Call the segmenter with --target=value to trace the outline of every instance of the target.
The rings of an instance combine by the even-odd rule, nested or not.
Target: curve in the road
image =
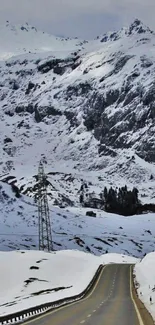
[[[105,267],[101,273],[94,287],[87,297],[79,301],[66,306],[61,307],[57,310],[55,310],[44,316],[41,316],[25,324],[31,325],[32,322],[34,325],[82,325],[80,324],[89,325],[151,325],[155,324],[149,318],[149,322],[147,321],[147,317],[143,320],[132,292],[132,282],[131,269],[130,265],[120,265],[112,264]]]

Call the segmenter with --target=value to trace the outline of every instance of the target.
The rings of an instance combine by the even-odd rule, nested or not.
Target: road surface
[[[65,307],[62,307],[44,316],[43,315],[34,320],[27,322],[27,324],[40,325],[82,325],[80,324],[89,325],[149,325],[153,322],[147,321],[147,317],[143,321],[139,312],[132,295],[131,290],[131,269],[130,265],[122,265],[110,264],[104,268],[95,286],[89,295],[82,300],[78,302],[72,304]]]

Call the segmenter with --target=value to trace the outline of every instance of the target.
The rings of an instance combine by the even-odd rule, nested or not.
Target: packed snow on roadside
[[[136,280],[138,288],[138,293],[139,297],[146,307],[151,314],[154,320],[155,320],[155,252],[153,252],[148,254],[143,258],[141,262],[137,263],[134,270],[136,276]]]
[[[116,254],[108,254],[99,256],[95,256],[90,254],[74,250],[59,251],[51,253],[47,253],[38,251],[22,251],[0,252],[0,259],[1,263],[0,272],[0,316],[16,312],[30,307],[39,305],[43,303],[55,301],[60,299],[78,294],[84,290],[91,280],[100,264],[106,264],[114,262],[123,263],[134,263],[138,261],[137,259],[122,255]]]
[[[139,259],[134,257],[121,254],[113,253],[109,253],[107,254],[102,255],[101,254],[100,259],[104,261],[101,263],[105,264],[109,264],[113,263],[122,264],[122,263],[129,264],[134,264],[138,262],[139,260]]]

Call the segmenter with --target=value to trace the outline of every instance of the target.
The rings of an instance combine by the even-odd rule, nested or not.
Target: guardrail
[[[0,325],[4,325],[18,323],[18,324],[28,320],[28,319],[32,320],[31,319],[35,318],[41,314],[45,314],[50,311],[56,309],[57,309],[62,306],[67,305],[75,301],[81,300],[83,298],[89,294],[103,268],[103,265],[100,265],[91,281],[84,291],[74,296],[61,299],[57,301],[43,304],[24,310],[12,314],[1,316],[0,317]]]

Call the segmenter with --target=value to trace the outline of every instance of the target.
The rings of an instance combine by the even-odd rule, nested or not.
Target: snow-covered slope
[[[105,213],[104,211],[96,210],[96,218],[86,216],[86,211],[91,210],[84,208],[78,208],[62,209],[50,206],[50,215],[52,227],[52,233],[54,250],[76,249],[98,255],[108,253],[116,253],[129,255],[137,257],[142,257],[147,253],[153,251],[155,246],[155,218],[153,214],[129,217],[124,217],[112,214]],[[38,213],[37,208],[32,199],[25,196],[17,199],[8,185],[1,183],[0,194],[0,250],[4,251],[20,249],[38,249]]]
[[[46,170],[52,176],[48,179],[59,196],[64,195],[72,198],[73,204],[77,204],[78,200],[77,193],[81,184],[81,178],[92,183],[92,189],[102,190],[104,185],[122,186],[126,184],[131,187],[136,185],[140,191],[140,198],[146,202],[154,202],[155,194],[155,185],[154,127],[155,123],[154,108],[155,40],[155,34],[143,25],[140,21],[136,20],[132,25],[116,33],[109,33],[106,38],[100,37],[93,41],[86,42],[56,39],[48,53],[38,53],[41,49],[41,45],[35,45],[38,50],[28,54],[28,46],[25,54],[14,57],[0,63],[0,152],[1,158],[0,172],[14,179],[23,191],[30,192],[34,184],[39,160],[43,156],[46,163]],[[28,26],[23,30],[15,27],[12,31],[9,24],[7,35],[21,39],[18,34],[27,35],[37,34],[35,41],[40,44],[40,33]],[[32,45],[34,37],[29,37],[28,44]],[[25,38],[29,36],[23,36],[23,44],[27,44]],[[49,189],[52,197],[54,191]],[[76,44],[81,44],[77,47],[75,51]],[[20,46],[19,52],[23,53]]]
[[[155,254],[154,252],[149,254],[144,257],[141,262],[137,263],[135,267],[135,272],[137,287],[139,297],[151,314],[154,320],[155,320],[155,310],[154,306],[155,302]]]
[[[88,42],[82,40],[56,37],[54,36],[38,30],[34,26],[30,26],[27,22],[23,25],[12,25],[8,20],[5,24],[0,26],[0,37],[1,43],[0,56],[0,60],[4,60],[16,55],[20,54],[29,53],[34,53],[43,52],[41,53],[52,51],[58,52],[61,51],[72,51],[82,49],[82,46]]]
[[[97,257],[82,252],[74,251],[63,251],[54,253],[50,253],[31,251],[32,252],[24,251],[15,252],[10,252],[0,253],[1,268],[0,269],[0,285],[1,289],[0,294],[0,315],[4,315],[42,304],[43,303],[55,301],[65,297],[73,296],[82,292],[87,286],[93,277],[97,269],[100,264],[107,264],[106,259],[108,262],[129,263],[137,263],[137,259],[121,255],[116,256],[116,254],[110,254],[103,256]]]

